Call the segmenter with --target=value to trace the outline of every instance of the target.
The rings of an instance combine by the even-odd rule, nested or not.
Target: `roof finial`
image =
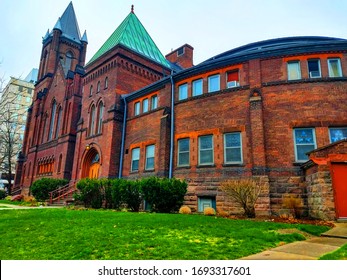
[[[134,5],[131,5],[131,13],[134,13]]]

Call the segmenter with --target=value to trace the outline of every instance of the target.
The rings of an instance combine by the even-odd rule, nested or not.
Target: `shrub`
[[[283,202],[282,203],[284,208],[290,209],[289,210],[291,214],[294,218],[299,218],[303,215],[302,214],[303,203],[301,198],[293,196],[294,195],[288,195],[283,198]]]
[[[216,212],[214,208],[210,207],[206,207],[205,209],[204,207],[204,215],[209,216],[215,216],[216,214]]]
[[[103,179],[99,179],[100,191],[105,203],[104,206],[109,209],[113,208],[112,193],[112,187],[111,180],[106,178],[101,178]]]
[[[131,211],[138,212],[140,208],[140,206],[142,202],[141,185],[139,182],[140,181],[121,180],[120,185],[121,196],[121,201],[122,201],[127,204],[128,208],[132,209],[131,210]]]
[[[219,209],[217,209],[217,214],[218,216],[226,218],[229,217],[229,213],[223,210]]]
[[[67,184],[69,180],[63,179],[43,178],[38,180],[37,180],[32,184],[31,188],[31,192],[35,199],[39,201],[43,201],[49,199],[49,193],[54,190]]]
[[[160,179],[156,177],[151,177],[142,180],[141,184],[142,188],[142,192],[145,200],[152,206],[152,211],[156,212],[167,213],[178,211],[184,200],[184,196],[187,190],[187,183],[174,178],[172,179],[168,179],[166,178]]]
[[[230,180],[226,181],[221,184],[221,188],[226,194],[228,196],[233,199],[242,206],[245,215],[250,218],[255,218],[255,204],[261,192],[263,185],[259,182],[252,179],[247,178],[245,179],[238,179]]]
[[[112,179],[111,181],[110,179],[111,189],[111,200],[112,208],[115,209],[120,209],[121,205],[123,204],[122,191],[122,187],[123,179]]]
[[[77,184],[77,188],[80,192],[76,194],[74,194],[74,198],[77,200],[81,201],[84,203],[85,207],[91,207],[97,209],[101,208],[102,207],[103,197],[100,186],[100,180],[87,178],[85,178],[80,180]]]
[[[179,210],[179,213],[182,214],[191,214],[191,210],[190,207],[186,206],[181,206]]]
[[[6,191],[4,190],[0,190],[0,199],[5,199],[6,195]]]

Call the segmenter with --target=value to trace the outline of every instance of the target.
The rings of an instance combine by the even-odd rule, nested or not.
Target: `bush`
[[[85,178],[80,180],[77,184],[77,188],[80,192],[76,194],[74,194],[74,198],[77,200],[81,201],[84,203],[85,207],[91,207],[97,209],[102,208],[103,196],[101,189],[101,185],[100,180],[87,178]]]
[[[38,180],[37,180],[32,184],[31,188],[31,192],[37,201],[44,201],[48,199],[49,199],[49,193],[54,190],[67,184],[68,184],[68,180],[64,179],[43,178]]]
[[[111,208],[116,209],[120,209],[122,204],[123,204],[122,189],[122,187],[123,179],[112,179],[111,181],[110,179],[111,189]]]
[[[141,185],[138,181],[122,180],[120,178],[120,188],[121,194],[120,198],[131,210],[132,211],[137,212],[139,211],[142,200]]]
[[[114,208],[113,207],[112,192],[112,185],[111,180],[106,178],[103,178],[98,180],[99,181],[101,194],[104,200],[105,204],[105,208],[110,209]]]
[[[186,206],[181,206],[179,210],[179,213],[182,214],[191,214],[191,210],[190,207]]]
[[[5,199],[6,195],[6,191],[4,190],[0,190],[0,199]]]
[[[204,207],[204,215],[207,216],[215,216],[216,214],[216,212],[214,208],[210,207],[206,207],[205,209]]]
[[[289,210],[291,214],[294,218],[301,218],[302,214],[303,203],[301,198],[293,196],[294,195],[288,195],[283,198],[283,207],[289,209]]]
[[[167,213],[178,211],[180,207],[183,203],[184,199],[187,189],[187,183],[174,178],[172,179],[168,179],[166,178],[160,179],[156,177],[152,177],[141,180],[142,191],[144,198],[152,207],[152,211],[156,212]]]
[[[263,185],[260,183],[252,179],[247,178],[245,179],[239,179],[229,180],[221,184],[221,188],[226,194],[228,196],[233,199],[242,206],[245,215],[250,218],[255,218],[255,204],[261,192]]]

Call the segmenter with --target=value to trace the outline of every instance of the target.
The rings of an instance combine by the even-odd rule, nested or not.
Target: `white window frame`
[[[321,78],[322,76],[321,70],[320,59],[308,59],[307,63],[308,71],[309,78]],[[309,65],[309,61],[316,61],[318,62],[318,66],[319,76],[313,76],[312,77],[311,72],[313,72],[312,70],[310,73]]]
[[[213,135],[203,135],[198,137],[199,141],[198,155],[198,159],[199,165],[203,166],[204,165],[213,165],[214,163],[214,146]],[[212,161],[210,162],[206,162],[202,163],[201,160],[201,152],[204,151],[211,151],[212,153]],[[202,149],[201,146],[201,139],[206,137],[210,137],[211,139],[212,144],[211,146],[213,147],[206,149]]]
[[[293,131],[294,146],[295,158],[295,162],[304,162],[308,161],[308,157],[307,159],[298,159],[297,147],[298,145],[305,146],[310,145],[314,145],[314,148],[312,150],[316,149],[317,148],[316,139],[315,128],[309,127],[305,128],[294,128]],[[297,131],[298,130],[310,130],[312,131],[313,141],[315,143],[309,144],[297,144],[296,142],[296,138],[295,131]]]
[[[192,96],[198,96],[203,94],[203,80],[202,78],[200,79],[194,80],[192,83]],[[197,86],[200,82],[201,84],[201,93],[196,93]]]
[[[347,132],[347,127],[329,127],[329,137],[330,143],[333,143],[347,138],[343,138],[341,139],[336,141],[332,141],[331,129],[332,130],[346,130]]]
[[[220,91],[220,74],[214,74],[216,75],[212,75],[208,77],[208,91],[209,93],[214,92]],[[217,87],[217,88],[212,87],[212,85],[211,81],[213,80],[216,79],[218,80]]]
[[[136,116],[140,115],[141,104],[139,101],[135,103],[134,106],[134,115]]]
[[[150,145],[146,146],[145,165],[145,170],[154,170],[155,168],[155,145],[153,144],[154,145]],[[152,159],[153,157],[153,166],[149,166],[148,161],[150,159]],[[149,150],[152,149],[154,150]]]
[[[131,160],[131,172],[135,172],[139,171],[140,157],[140,148],[134,148],[132,149]],[[138,165],[137,164],[137,169],[134,169],[134,162],[137,161]],[[137,152],[137,154],[134,153]]]
[[[151,98],[151,110],[157,109],[158,107],[158,97],[157,95],[153,95]]]
[[[143,113],[145,113],[149,111],[149,102],[148,98],[147,98],[143,100],[142,103],[142,107]]]
[[[327,62],[328,64],[329,77],[335,78],[342,77],[342,71],[341,62],[340,58],[328,58]],[[331,65],[332,61],[337,61],[338,63],[338,70],[339,74],[338,76],[334,76],[333,73]]]
[[[186,83],[184,84],[179,85],[178,90],[178,100],[184,100],[188,98],[188,84]]]
[[[242,164],[243,162],[242,142],[242,136],[241,132],[234,132],[230,133],[225,133],[224,136],[224,163],[227,164]],[[227,161],[227,150],[232,150],[234,149],[240,149],[240,161]],[[226,139],[228,135],[238,135],[239,137],[240,142],[240,146],[233,146],[227,147],[226,144],[227,143]]]
[[[300,61],[296,60],[292,61],[287,61],[287,74],[288,80],[297,80],[301,79],[301,68]],[[296,70],[297,78],[291,78],[290,75],[290,68],[289,70],[290,65],[296,65],[296,69],[294,70]]]
[[[177,166],[181,167],[184,166],[189,166],[190,164],[190,138],[181,138],[183,139],[179,139],[177,143],[177,151],[178,149],[177,156]],[[180,147],[180,143],[182,143],[182,141],[188,141],[188,151],[181,151]],[[188,154],[188,162],[183,164],[180,164],[180,156],[183,154]]]

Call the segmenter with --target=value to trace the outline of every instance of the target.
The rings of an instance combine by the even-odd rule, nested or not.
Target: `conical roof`
[[[118,45],[122,45],[158,63],[167,67],[170,67],[168,62],[162,54],[144,27],[132,10],[129,14],[112,34],[95,54],[87,64],[90,64],[98,59],[113,48]]]

